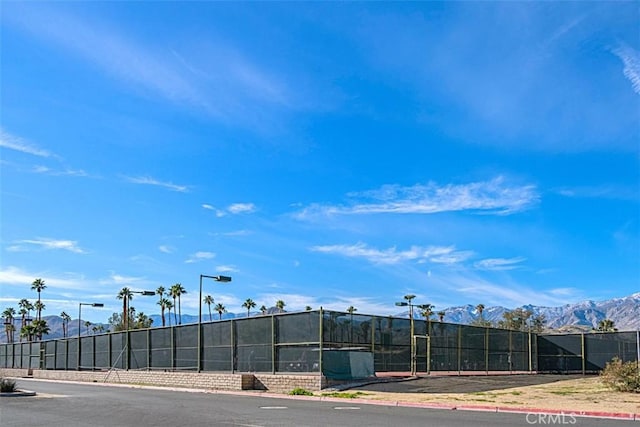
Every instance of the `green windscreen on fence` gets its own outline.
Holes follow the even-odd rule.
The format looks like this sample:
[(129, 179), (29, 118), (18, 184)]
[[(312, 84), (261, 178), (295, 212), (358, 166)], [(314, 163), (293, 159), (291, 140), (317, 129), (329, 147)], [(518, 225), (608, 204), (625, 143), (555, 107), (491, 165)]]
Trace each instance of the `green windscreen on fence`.
[[(164, 327), (31, 342), (0, 343), (0, 367), (24, 369), (89, 370), (119, 369), (289, 373), (321, 373), (325, 361), (338, 360), (348, 352), (371, 354), (374, 371), (381, 372), (520, 372), (531, 371), (567, 373), (600, 371), (614, 356), (626, 361), (637, 361), (639, 351), (638, 332), (626, 332), (544, 335), (529, 332), (454, 324), (419, 318), (380, 316), (321, 310), (294, 313), (256, 314), (250, 317)], [(330, 364), (325, 369), (333, 370)]]

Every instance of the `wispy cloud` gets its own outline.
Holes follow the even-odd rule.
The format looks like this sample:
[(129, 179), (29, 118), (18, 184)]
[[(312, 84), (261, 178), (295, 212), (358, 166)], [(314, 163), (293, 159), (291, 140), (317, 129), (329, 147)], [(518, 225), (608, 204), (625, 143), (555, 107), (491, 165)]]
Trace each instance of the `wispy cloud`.
[(250, 213), (255, 212), (256, 208), (256, 206), (252, 203), (236, 203), (231, 205), (227, 208), (229, 212), (235, 214), (246, 213)]
[(79, 169), (77, 170), (71, 169), (55, 170), (46, 166), (38, 165), (33, 168), (33, 172), (36, 173), (43, 174), (51, 176), (68, 176), (83, 177), (87, 177), (90, 175), (83, 170)]
[(236, 272), (240, 271), (237, 269), (237, 267), (230, 265), (221, 265), (216, 267), (216, 271), (220, 273), (229, 273)]
[(304, 209), (295, 215), (299, 219), (317, 215), (343, 215), (388, 213), (403, 214), (432, 214), (441, 212), (464, 211), (479, 213), (502, 215), (509, 215), (530, 208), (540, 200), (535, 185), (509, 185), (503, 177), (499, 176), (489, 181), (475, 182), (467, 184), (451, 184), (440, 186), (432, 182), (425, 185), (418, 184), (410, 187), (405, 187), (397, 185), (386, 185), (378, 189), (360, 193), (352, 193), (347, 195), (354, 199), (369, 199), (364, 202), (355, 202), (347, 206), (313, 205)]
[(373, 263), (388, 264), (396, 264), (408, 261), (428, 261), (443, 264), (454, 264), (465, 261), (474, 254), (470, 251), (456, 251), (454, 246), (445, 247), (435, 246), (426, 247), (414, 246), (401, 252), (394, 247), (383, 250), (372, 248), (363, 243), (358, 243), (353, 245), (334, 245), (314, 246), (310, 248), (311, 251), (339, 255), (351, 258), (361, 258)]
[(174, 250), (174, 248), (170, 246), (166, 245), (160, 245), (158, 248), (159, 251), (164, 253), (169, 254), (173, 252)]
[(190, 255), (189, 258), (184, 262), (187, 263), (193, 263), (198, 262), (200, 261), (214, 258), (216, 255), (215, 253), (203, 251), (199, 251), (195, 253)]
[(631, 82), (632, 88), (637, 94), (640, 94), (640, 53), (633, 48), (622, 43), (620, 46), (613, 50), (613, 53), (620, 58), (624, 65), (623, 72), (624, 76)]
[(478, 261), (473, 265), (478, 269), (498, 271), (505, 270), (511, 270), (519, 268), (521, 263), (527, 259), (519, 256), (514, 258), (489, 258)]
[(87, 281), (84, 276), (71, 274), (66, 274), (61, 276), (55, 273), (39, 271), (40, 272), (26, 271), (17, 267), (9, 266), (0, 270), (0, 284), (7, 286), (14, 286), (22, 288), (27, 284), (32, 283), (35, 278), (43, 278), (47, 286), (51, 288), (78, 290), (87, 290)]
[(233, 215), (241, 214), (252, 213), (257, 210), (256, 206), (252, 203), (235, 203), (230, 205), (224, 209), (219, 209), (210, 204), (203, 204), (200, 206), (204, 209), (209, 210), (215, 212), (217, 217), (222, 217), (228, 214), (235, 214)]
[(288, 70), (271, 69), (264, 61), (258, 60), (259, 54), (252, 55), (246, 48), (241, 48), (212, 31), (205, 36), (180, 46), (180, 41), (174, 41), (169, 49), (164, 43), (156, 45), (142, 41), (120, 23), (95, 18), (89, 14), (74, 14), (50, 7), (38, 8), (23, 6), (18, 14), (15, 10), (9, 19), (34, 36), (51, 44), (57, 45), (124, 83), (134, 87), (137, 94), (142, 89), (155, 96), (162, 98), (182, 107), (186, 107), (208, 115), (217, 120), (258, 130), (275, 126), (274, 122), (281, 117), (280, 112), (293, 111), (309, 108), (312, 104), (308, 85), (298, 84), (297, 90), (291, 87), (293, 78), (282, 77)]
[(35, 156), (48, 158), (49, 157), (59, 157), (45, 149), (40, 148), (24, 139), (20, 137), (12, 135), (0, 128), (0, 147), (17, 151)]
[(188, 192), (190, 187), (183, 185), (178, 185), (171, 182), (164, 182), (148, 176), (141, 176), (137, 177), (123, 176), (125, 180), (131, 183), (145, 185), (157, 186), (168, 189), (172, 191), (181, 192)]
[(49, 250), (66, 250), (75, 253), (83, 254), (87, 252), (78, 246), (78, 242), (71, 240), (60, 240), (48, 238), (39, 238), (35, 239), (28, 239), (15, 241), (13, 245), (8, 247), (7, 250), (15, 252), (23, 251), (27, 251), (32, 247), (37, 247), (38, 249)]
[(578, 198), (600, 198), (624, 200), (638, 201), (640, 197), (636, 188), (629, 188), (613, 185), (602, 185), (598, 186), (566, 187), (561, 187), (550, 190), (565, 197)]

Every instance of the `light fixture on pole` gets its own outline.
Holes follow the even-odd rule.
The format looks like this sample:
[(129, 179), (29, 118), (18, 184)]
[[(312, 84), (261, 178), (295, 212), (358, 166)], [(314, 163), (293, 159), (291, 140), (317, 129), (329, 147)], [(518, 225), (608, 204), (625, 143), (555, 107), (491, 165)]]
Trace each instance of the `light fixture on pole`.
[(85, 306), (98, 307), (104, 307), (104, 303), (84, 303), (80, 302), (79, 305), (78, 328), (78, 337), (77, 350), (78, 348), (77, 357), (77, 370), (80, 370), (81, 354), (81, 338), (80, 340), (81, 332), (81, 308), (84, 304)]
[[(125, 317), (123, 319), (123, 328), (125, 331), (129, 329), (129, 325), (130, 299), (129, 295), (125, 295), (126, 301), (126, 306), (127, 308), (125, 313), (123, 313)], [(130, 293), (141, 294), (139, 295), (146, 296), (153, 296), (157, 294), (153, 291), (142, 290), (144, 291), (130, 291)]]
[(197, 357), (197, 372), (201, 372), (202, 352), (202, 292), (202, 288), (203, 278), (209, 278), (219, 282), (227, 283), (232, 281), (232, 278), (229, 276), (221, 276), (223, 275), (215, 276), (205, 275), (201, 274), (199, 281), (199, 300), (198, 331), (197, 338), (198, 336)]
[(79, 303), (79, 307), (78, 326), (78, 338), (80, 338), (81, 332), (81, 308), (84, 304), (84, 306), (99, 307), (104, 307), (104, 303), (81, 303), (83, 302)]

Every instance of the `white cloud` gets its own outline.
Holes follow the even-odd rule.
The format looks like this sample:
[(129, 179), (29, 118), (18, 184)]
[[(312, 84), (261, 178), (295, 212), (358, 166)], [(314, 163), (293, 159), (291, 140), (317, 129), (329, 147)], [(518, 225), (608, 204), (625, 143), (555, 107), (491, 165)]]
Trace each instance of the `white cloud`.
[(21, 251), (27, 251), (29, 247), (24, 245), (31, 245), (39, 247), (41, 249), (49, 250), (60, 249), (69, 251), (74, 253), (78, 253), (82, 254), (87, 252), (79, 247), (77, 241), (67, 240), (59, 240), (47, 238), (39, 238), (35, 239), (28, 239), (16, 241), (14, 245), (6, 249), (14, 252)]
[(620, 45), (619, 47), (613, 50), (613, 53), (620, 58), (624, 65), (623, 72), (624, 76), (630, 81), (634, 92), (640, 95), (640, 53), (632, 47), (625, 45)]
[(128, 285), (133, 285), (137, 284), (140, 285), (148, 282), (146, 280), (144, 277), (129, 276), (119, 275), (112, 271), (108, 279), (104, 279), (100, 281), (101, 284), (105, 284)]
[(456, 251), (453, 246), (446, 247), (432, 246), (427, 247), (413, 246), (409, 250), (399, 251), (394, 247), (383, 250), (372, 248), (363, 243), (359, 243), (351, 245), (330, 245), (314, 246), (310, 248), (311, 251), (325, 253), (341, 255), (346, 257), (355, 258), (362, 258), (374, 263), (389, 264), (396, 264), (407, 261), (416, 261), (425, 260), (438, 263), (452, 264), (462, 262), (470, 257), (473, 253), (469, 251)]
[(500, 176), (489, 181), (475, 182), (467, 184), (448, 184), (441, 187), (432, 182), (425, 185), (418, 184), (410, 187), (404, 187), (397, 185), (386, 185), (378, 189), (360, 193), (352, 193), (348, 196), (357, 199), (371, 199), (367, 202), (357, 202), (347, 206), (313, 205), (304, 209), (296, 215), (300, 220), (312, 215), (341, 215), (386, 213), (407, 214), (430, 214), (442, 212), (463, 211), (479, 212), (488, 214), (505, 215), (512, 214), (529, 208), (538, 202), (539, 196), (534, 185), (508, 185), (504, 177)]
[(521, 266), (519, 264), (526, 260), (526, 258), (520, 257), (507, 259), (503, 258), (490, 258), (477, 261), (474, 265), (477, 269), (498, 271), (496, 270), (510, 270), (519, 268)]
[(234, 214), (247, 213), (251, 213), (255, 211), (256, 209), (255, 205), (252, 203), (236, 203), (231, 205), (227, 208), (230, 213)]
[(191, 254), (189, 258), (184, 262), (187, 263), (193, 263), (208, 259), (213, 259), (216, 255), (215, 253), (203, 251), (198, 251), (197, 253)]
[(208, 204), (202, 204), (201, 207), (208, 210), (215, 210), (215, 209), (212, 205)]
[(28, 154), (40, 157), (58, 157), (53, 154), (47, 150), (38, 147), (22, 138), (12, 135), (6, 132), (0, 128), (0, 147), (6, 148)]
[(75, 275), (69, 273), (59, 277), (56, 273), (52, 273), (45, 271), (34, 272), (30, 271), (25, 271), (17, 267), (10, 266), (5, 268), (0, 269), (0, 283), (6, 286), (15, 286), (24, 289), (25, 286), (29, 286), (37, 278), (42, 278), (45, 282), (46, 286), (50, 288), (77, 290), (83, 290), (87, 288), (87, 281), (85, 277), (81, 275)]
[(127, 181), (131, 183), (145, 185), (159, 186), (160, 187), (166, 188), (172, 191), (183, 192), (188, 192), (189, 190), (188, 186), (174, 184), (170, 182), (163, 182), (155, 179), (151, 177), (145, 176), (134, 177), (124, 176), (123, 178)]
[(161, 252), (169, 254), (173, 252), (174, 250), (174, 248), (170, 246), (166, 245), (162, 245), (158, 247), (158, 250)]
[(216, 271), (222, 273), (228, 273), (237, 272), (238, 270), (235, 266), (223, 265), (216, 267)]
[(33, 173), (45, 174), (51, 176), (67, 176), (86, 177), (90, 175), (83, 170), (79, 169), (78, 170), (70, 169), (66, 168), (62, 170), (54, 170), (46, 166), (38, 165), (33, 168)]

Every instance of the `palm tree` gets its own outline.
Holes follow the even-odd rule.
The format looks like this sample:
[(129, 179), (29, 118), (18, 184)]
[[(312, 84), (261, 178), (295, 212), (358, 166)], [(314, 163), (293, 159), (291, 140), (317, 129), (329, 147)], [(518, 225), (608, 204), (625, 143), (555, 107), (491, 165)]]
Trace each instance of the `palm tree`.
[[(34, 306), (38, 312), (37, 319), (37, 321), (41, 321), (41, 313), (46, 307), (46, 305), (39, 300), (34, 304)], [(42, 339), (42, 335), (38, 334), (37, 337), (37, 338), (41, 340)]]
[(250, 298), (248, 298), (241, 306), (247, 309), (247, 317), (249, 317), (251, 308), (252, 308), (256, 307), (256, 303)]
[(210, 322), (212, 321), (212, 317), (211, 306), (214, 302), (214, 300), (212, 296), (207, 294), (203, 300), (204, 303), (207, 304), (208, 308)]
[[(7, 343), (13, 343), (13, 335), (11, 326), (13, 326), (13, 322), (15, 314), (15, 310), (12, 306), (3, 311), (2, 316), (5, 320), (4, 324), (5, 326), (5, 331), (7, 339)], [(15, 330), (15, 325), (12, 329)]]
[(68, 326), (70, 319), (71, 321), (71, 316), (64, 311), (60, 313), (60, 317), (62, 318), (63, 324), (62, 322), (63, 330), (63, 338), (66, 338), (68, 335)]
[(163, 302), (165, 289), (163, 286), (159, 286), (156, 290), (156, 294), (159, 295), (159, 300), (157, 304), (161, 307), (162, 326), (164, 327), (165, 325), (165, 321), (164, 314), (165, 306)]
[(480, 320), (482, 321), (483, 319), (483, 312), (485, 308), (486, 307), (482, 304), (478, 304), (476, 307), (476, 309), (479, 315)]
[(615, 326), (614, 322), (610, 319), (604, 319), (600, 321), (599, 320), (597, 330), (603, 332), (613, 332), (617, 331), (617, 327), (616, 329)]
[[(175, 305), (175, 301), (176, 297), (178, 301), (178, 319), (180, 319), (176, 322), (181, 325), (181, 295), (187, 293), (186, 289), (179, 283), (175, 283), (171, 288), (170, 293), (174, 299), (174, 307)], [(175, 309), (174, 311), (174, 316), (175, 314)]]
[(86, 335), (89, 335), (89, 325), (90, 327), (92, 323), (89, 321), (85, 321), (84, 324), (87, 329), (87, 331)]
[(431, 304), (425, 304), (421, 306), (421, 310), (420, 314), (427, 320), (429, 321), (431, 316), (434, 314), (433, 310), (435, 306)]
[(133, 298), (133, 294), (131, 290), (127, 287), (123, 287), (117, 295), (117, 299), (123, 299), (123, 313), (122, 320), (123, 330), (128, 330), (129, 326), (128, 318), (129, 318), (128, 314), (129, 308), (128, 310), (128, 305), (129, 301)]
[(281, 314), (284, 310), (284, 306), (285, 308), (286, 304), (283, 300), (278, 300), (277, 302), (276, 300), (275, 306), (279, 311)]
[(29, 342), (33, 340), (32, 339), (35, 333), (35, 325), (33, 324), (27, 324), (21, 328), (20, 332), (21, 340), (24, 336)]
[(446, 314), (444, 311), (441, 311), (437, 312), (437, 314), (438, 318), (439, 316), (439, 321), (442, 322), (443, 322), (444, 318)]
[(219, 316), (219, 320), (221, 320), (222, 314), (226, 312), (227, 311), (225, 306), (221, 303), (217, 303), (214, 309), (214, 310), (218, 312)]
[(159, 305), (161, 309), (161, 313), (162, 327), (165, 327), (165, 314), (166, 306), (165, 302), (168, 301), (164, 298), (160, 298), (160, 300), (156, 303)]
[(13, 343), (14, 341), (14, 335), (16, 328), (14, 324), (12, 323), (8, 325), (6, 325), (6, 331), (8, 339), (10, 338), (10, 342), (9, 340), (8, 343)]
[[(38, 293), (38, 304), (41, 300), (41, 291), (45, 289), (46, 287), (44, 280), (43, 280), (39, 278), (32, 283), (31, 290), (36, 290)], [(39, 309), (36, 305), (36, 309), (38, 309), (37, 319), (40, 320), (41, 318), (41, 309)]]
[(305, 311), (312, 311), (312, 307), (308, 305), (305, 307)]
[(40, 319), (33, 322), (33, 335), (41, 339), (43, 335), (48, 334), (49, 334), (50, 330), (49, 326), (45, 320)]
[(262, 305), (259, 310), (262, 312), (260, 313), (264, 315), (266, 314), (268, 310), (266, 306), (264, 305)]
[(33, 308), (33, 306), (29, 300), (23, 298), (19, 301), (18, 306), (20, 307), (21, 321), (21, 327), (25, 326), (26, 322), (26, 320), (29, 316), (30, 312)]
[(169, 326), (171, 326), (171, 310), (173, 309), (174, 305), (171, 301), (171, 300), (165, 298), (165, 303), (164, 301), (165, 306), (168, 311)]
[(358, 309), (352, 306), (349, 306), (346, 310), (350, 315), (350, 342), (354, 343), (353, 342), (353, 313)]

